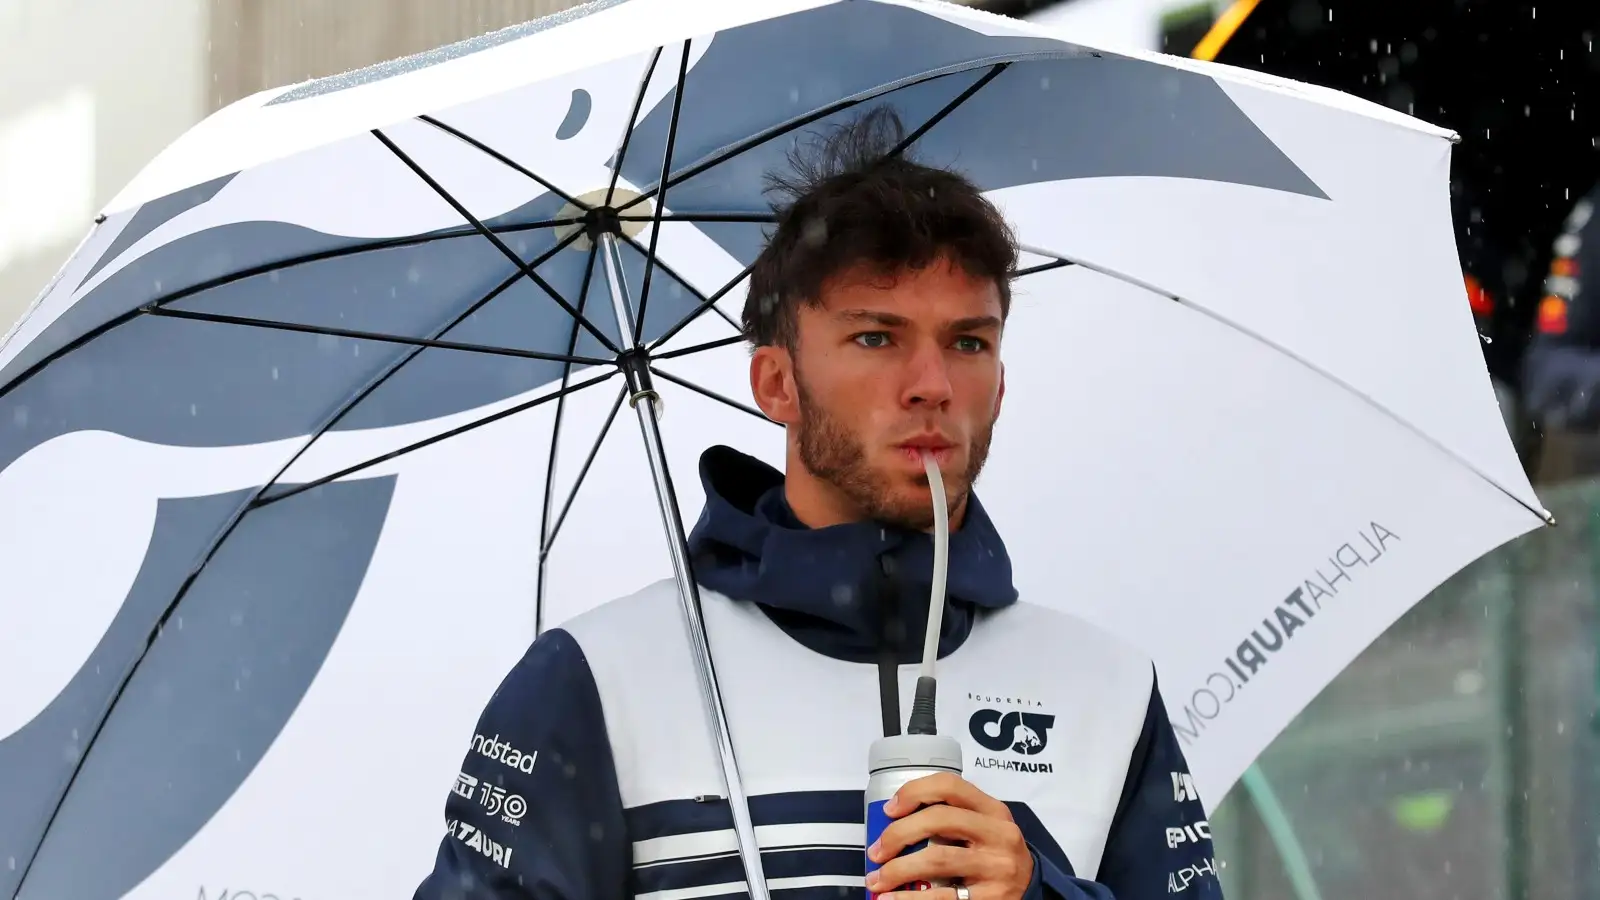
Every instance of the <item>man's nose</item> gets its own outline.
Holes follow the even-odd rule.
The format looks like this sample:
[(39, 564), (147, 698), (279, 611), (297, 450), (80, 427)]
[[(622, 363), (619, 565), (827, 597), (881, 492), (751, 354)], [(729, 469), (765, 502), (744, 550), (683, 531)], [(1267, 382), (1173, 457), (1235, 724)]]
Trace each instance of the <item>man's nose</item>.
[(906, 407), (927, 406), (942, 408), (950, 402), (953, 392), (947, 361), (941, 347), (930, 342), (918, 349), (908, 362), (909, 366), (902, 402)]

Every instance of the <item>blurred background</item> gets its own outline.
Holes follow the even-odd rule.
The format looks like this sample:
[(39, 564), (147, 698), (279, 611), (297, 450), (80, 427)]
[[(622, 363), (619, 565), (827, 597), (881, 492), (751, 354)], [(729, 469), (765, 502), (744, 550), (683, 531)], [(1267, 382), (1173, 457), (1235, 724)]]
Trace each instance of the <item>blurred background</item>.
[[(1600, 1), (1587, 0), (967, 0), (964, 4), (1061, 27), (1086, 42), (1192, 56), (1327, 85), (1454, 129), (1463, 137), (1453, 156), (1452, 199), (1465, 288), (1510, 433), (1558, 528), (1541, 530), (1477, 562), (1426, 599), (1325, 691), (1221, 804), (1213, 824), (1231, 898), (1405, 897), (1432, 900), (1600, 898), (1600, 446), (1600, 62)], [(10, 329), (40, 293), (106, 201), (164, 146), (206, 115), (257, 90), (335, 73), (448, 43), (577, 5), (550, 0), (0, 0), (0, 329)]]

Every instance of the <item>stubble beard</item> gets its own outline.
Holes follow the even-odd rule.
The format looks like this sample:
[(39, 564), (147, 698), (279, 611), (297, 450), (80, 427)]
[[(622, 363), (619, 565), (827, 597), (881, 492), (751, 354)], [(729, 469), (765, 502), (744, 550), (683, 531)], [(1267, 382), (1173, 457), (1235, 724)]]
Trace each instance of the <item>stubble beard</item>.
[[(796, 372), (801, 419), (796, 432), (801, 461), (812, 475), (834, 486), (867, 518), (913, 530), (927, 530), (933, 526), (933, 510), (927, 502), (907, 502), (897, 497), (884, 474), (873, 471), (861, 442), (810, 395)], [(953, 512), (965, 502), (987, 459), (994, 423), (990, 421), (974, 435), (969, 449), (967, 466), (952, 483), (951, 473), (943, 472), (949, 509)], [(927, 485), (927, 475), (915, 479), (919, 485)]]

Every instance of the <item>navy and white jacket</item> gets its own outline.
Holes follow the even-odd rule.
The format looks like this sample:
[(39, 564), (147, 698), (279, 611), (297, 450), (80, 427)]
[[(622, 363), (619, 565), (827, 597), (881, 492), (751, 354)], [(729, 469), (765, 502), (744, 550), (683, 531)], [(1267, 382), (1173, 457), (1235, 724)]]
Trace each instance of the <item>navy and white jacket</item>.
[[(446, 826), (433, 871), (417, 890), (416, 900), (587, 900), (736, 898), (746, 893), (737, 844), (672, 582), (665, 582), (601, 607), (539, 637), (488, 701), (445, 809)], [(708, 502), (689, 539), (711, 647), (773, 900), (860, 898), (863, 894), (863, 799), (868, 745), (909, 711), (930, 586), (931, 541), (928, 535), (867, 523), (808, 530), (784, 503), (781, 473), (747, 456), (718, 446), (700, 461)], [(1221, 896), (1206, 819), (1156, 686), (1150, 660), (1106, 633), (1045, 606), (1018, 602), (1004, 545), (975, 498), (960, 529), (951, 534), (948, 597), (940, 640), (939, 730), (961, 740), (968, 779), (1010, 806), (1036, 861), (1026, 900), (1212, 900)]]

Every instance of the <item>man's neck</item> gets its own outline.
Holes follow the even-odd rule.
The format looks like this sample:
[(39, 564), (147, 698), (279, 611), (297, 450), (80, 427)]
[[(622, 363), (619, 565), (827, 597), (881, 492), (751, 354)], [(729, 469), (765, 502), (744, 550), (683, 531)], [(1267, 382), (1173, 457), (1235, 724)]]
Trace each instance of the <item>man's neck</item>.
[(807, 474), (786, 474), (784, 484), (784, 495), (791, 512), (807, 528), (816, 529), (862, 521), (868, 517), (833, 487)]

